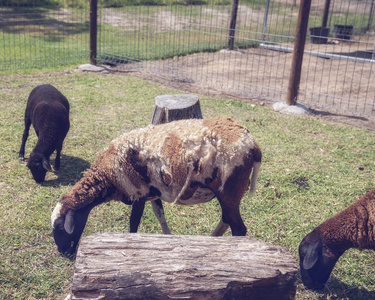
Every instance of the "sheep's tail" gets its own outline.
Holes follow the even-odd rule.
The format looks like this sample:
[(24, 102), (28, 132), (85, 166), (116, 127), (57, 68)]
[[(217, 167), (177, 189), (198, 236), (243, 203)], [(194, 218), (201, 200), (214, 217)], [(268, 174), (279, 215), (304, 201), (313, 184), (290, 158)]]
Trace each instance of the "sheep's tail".
[(249, 190), (250, 195), (253, 195), (255, 192), (256, 188), (256, 184), (257, 180), (260, 170), (261, 162), (255, 162), (253, 166), (253, 168), (250, 181), (250, 192)]
[(253, 195), (255, 192), (256, 188), (256, 184), (257, 180), (260, 170), (261, 163), (262, 157), (262, 153), (259, 146), (256, 144), (255, 144), (253, 149), (251, 150), (254, 161), (253, 168), (250, 181), (250, 195)]

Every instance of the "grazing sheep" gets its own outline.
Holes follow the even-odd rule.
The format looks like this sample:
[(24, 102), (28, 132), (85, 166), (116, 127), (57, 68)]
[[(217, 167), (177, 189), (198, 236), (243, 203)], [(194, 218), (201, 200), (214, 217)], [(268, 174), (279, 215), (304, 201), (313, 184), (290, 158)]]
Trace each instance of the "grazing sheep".
[(168, 202), (184, 205), (190, 205), (210, 201), (216, 196), (222, 208), (222, 217), (212, 235), (223, 235), (230, 225), (233, 235), (246, 235), (246, 229), (239, 212), (240, 201), (250, 184), (250, 193), (254, 193), (256, 181), (259, 172), (262, 152), (247, 129), (230, 119), (217, 118), (210, 120), (206, 119), (184, 120), (158, 125), (153, 125), (126, 133), (111, 142), (106, 150), (100, 153), (96, 160), (84, 174), (82, 179), (60, 198), (51, 216), (54, 238), (60, 252), (68, 255), (74, 252), (85, 226), (89, 213), (93, 207), (112, 199), (133, 205), (130, 221), (130, 232), (137, 232), (146, 201), (161, 199)]
[(375, 190), (371, 190), (350, 206), (340, 213), (324, 222), (303, 238), (299, 247), (300, 265), (302, 280), (305, 286), (311, 289), (322, 289), (327, 281), (331, 272), (340, 256), (347, 250), (351, 248), (366, 249), (370, 249), (375, 250)]
[(49, 160), (50, 155), (56, 150), (55, 168), (57, 171), (60, 167), (60, 155), (64, 139), (70, 127), (69, 116), (69, 103), (65, 96), (54, 87), (50, 85), (46, 84), (35, 87), (31, 92), (29, 96), (24, 116), (25, 128), (23, 134), (21, 146), (19, 153), (19, 160), (24, 161), (25, 146), (29, 133), (30, 126), (32, 123), (38, 138), (38, 142), (30, 154), (27, 165), (31, 172), (34, 179), (38, 183), (44, 181), (46, 172), (52, 170)]

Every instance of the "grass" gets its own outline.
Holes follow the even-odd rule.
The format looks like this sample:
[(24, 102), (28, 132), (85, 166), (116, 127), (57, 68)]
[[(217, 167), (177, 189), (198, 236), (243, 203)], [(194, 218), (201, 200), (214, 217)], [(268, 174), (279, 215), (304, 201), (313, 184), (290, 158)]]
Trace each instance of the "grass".
[[(154, 108), (154, 99), (157, 95), (183, 93), (137, 78), (115, 74), (81, 73), (71, 69), (55, 71), (51, 69), (14, 75), (9, 73), (1, 75), (0, 102), (2, 109), (0, 113), (0, 198), (0, 299), (63, 299), (68, 293), (73, 273), (74, 261), (58, 256), (51, 233), (50, 215), (61, 194), (69, 190), (108, 142), (123, 132), (149, 124)], [(329, 123), (310, 117), (294, 117), (275, 113), (272, 109), (244, 102), (200, 96), (201, 107), (205, 119), (219, 115), (233, 117), (249, 128), (262, 148), (264, 157), (256, 196), (250, 199), (248, 195), (244, 197), (241, 207), (241, 212), (250, 236), (287, 248), (298, 261), (297, 250), (301, 239), (317, 225), (349, 205), (368, 190), (375, 187), (375, 132)], [(51, 83), (66, 95), (71, 104), (71, 128), (65, 141), (60, 172), (48, 173), (44, 184), (35, 184), (25, 164), (17, 160), (23, 128), (23, 115), (28, 95), (33, 87), (43, 83)], [(325, 289), (319, 293), (306, 290), (298, 278), (298, 287), (296, 299), (373, 299), (375, 295), (375, 282), (374, 253), (370, 251), (361, 252), (353, 249), (344, 254), (337, 264)], [(206, 204), (187, 207), (165, 205), (167, 220), (174, 234), (208, 235), (218, 222), (220, 215), (218, 203), (214, 200)], [(84, 235), (100, 232), (128, 232), (130, 210), (127, 206), (112, 202), (98, 207), (91, 213)], [(139, 233), (162, 233), (152, 212), (151, 205), (146, 206)], [(26, 147), (26, 157), (37, 141), (32, 128)]]

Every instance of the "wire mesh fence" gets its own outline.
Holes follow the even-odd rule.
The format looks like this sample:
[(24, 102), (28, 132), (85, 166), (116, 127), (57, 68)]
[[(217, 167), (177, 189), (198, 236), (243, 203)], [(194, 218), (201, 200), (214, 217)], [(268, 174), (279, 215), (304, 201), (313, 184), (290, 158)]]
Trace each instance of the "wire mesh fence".
[[(242, 0), (238, 6), (234, 39), (234, 51), (228, 51), (229, 30), (232, 14), (232, 1), (216, 1), (186, 0), (182, 2), (173, 2), (169, 0), (101, 0), (99, 4), (97, 62), (120, 65), (125, 69), (135, 68), (184, 82), (195, 82), (236, 95), (277, 101), (286, 99), (290, 74), (294, 37), (296, 30), (299, 5), (295, 0)], [(373, 24), (374, 0), (317, 0), (312, 3), (305, 49), (298, 102), (314, 108), (371, 117), (375, 116), (374, 66), (375, 25)], [(0, 30), (4, 41), (0, 54), (0, 69), (7, 69), (76, 62), (87, 62), (89, 57), (89, 9), (86, 4), (79, 5), (78, 0), (62, 1), (58, 4), (38, 7), (34, 4), (24, 7), (0, 6)]]
[[(366, 1), (332, 1), (327, 16), (326, 25), (322, 23), (322, 14), (326, 1), (315, 2), (310, 14), (310, 42), (306, 43), (305, 51), (308, 54), (305, 59), (306, 67), (303, 72), (304, 82), (300, 87), (300, 101), (317, 104), (321, 107), (334, 109), (340, 111), (354, 112), (359, 115), (375, 115), (375, 87), (372, 83), (374, 79), (375, 40), (373, 19), (374, 11), (374, 0)], [(315, 38), (322, 38), (318, 36), (311, 34), (312, 28), (323, 27), (323, 25), (329, 30), (327, 39), (315, 41)]]
[(80, 7), (76, 5), (70, 7), (68, 2), (60, 4), (50, 1), (28, 1), (12, 1), (4, 2), (0, 7), (0, 70), (7, 70), (25, 68), (39, 68), (43, 66), (59, 65), (78, 62), (87, 61), (89, 49), (89, 40), (88, 31), (89, 27), (88, 18), (89, 11), (87, 7)]

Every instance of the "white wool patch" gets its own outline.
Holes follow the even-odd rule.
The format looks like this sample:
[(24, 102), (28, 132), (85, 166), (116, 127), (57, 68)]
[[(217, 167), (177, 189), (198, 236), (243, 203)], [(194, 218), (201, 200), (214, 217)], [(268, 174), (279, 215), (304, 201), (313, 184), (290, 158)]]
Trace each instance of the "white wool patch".
[(53, 211), (51, 217), (51, 223), (53, 228), (55, 220), (59, 218), (61, 216), (60, 212), (62, 207), (62, 204), (59, 202), (58, 202)]

